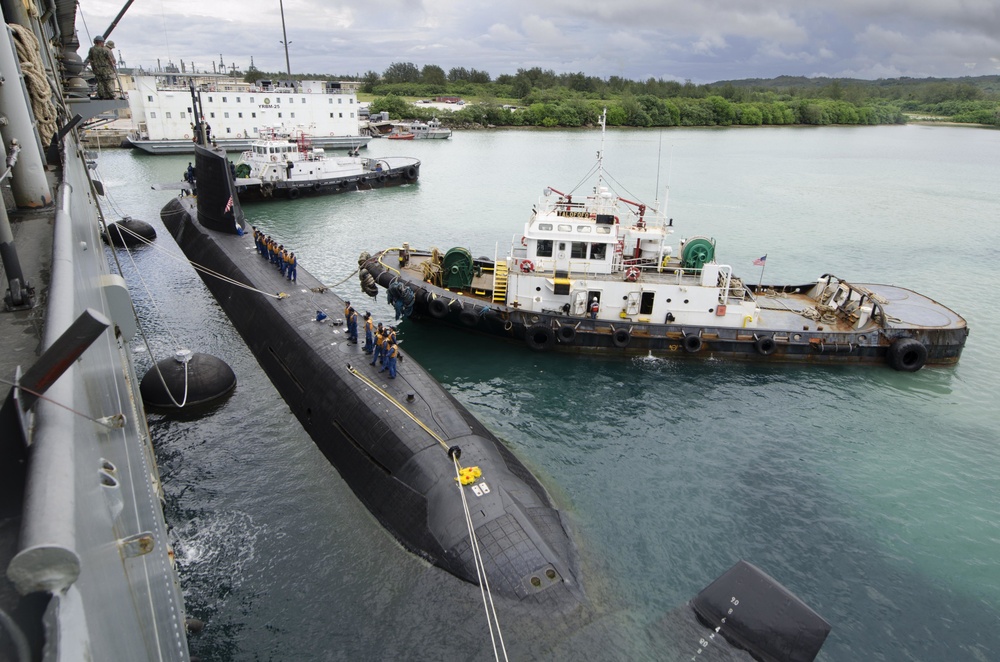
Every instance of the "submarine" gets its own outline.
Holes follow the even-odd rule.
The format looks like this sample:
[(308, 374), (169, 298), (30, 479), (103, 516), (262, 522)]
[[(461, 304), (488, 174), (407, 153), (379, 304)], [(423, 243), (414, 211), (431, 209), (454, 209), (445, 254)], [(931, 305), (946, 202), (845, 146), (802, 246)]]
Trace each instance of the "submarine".
[[(509, 449), (411, 357), (400, 363), (396, 379), (386, 379), (369, 365), (370, 357), (318, 311), (341, 311), (346, 303), (300, 266), (294, 285), (256, 252), (223, 149), (195, 145), (199, 195), (173, 198), (160, 210), (163, 223), (210, 290), (303, 427), (367, 509), (407, 550), (469, 583), (488, 586), (492, 593), (548, 616), (578, 613), (587, 605), (579, 558), (565, 515), (557, 509), (543, 486)], [(701, 632), (723, 658), (704, 656), (708, 659), (743, 659), (746, 652), (760, 660), (813, 660), (831, 628), (825, 620), (775, 580), (741, 560), (686, 605), (662, 624), (658, 636), (675, 637), (678, 621), (688, 624), (683, 632)], [(733, 600), (745, 605), (734, 612)]]
[(408, 550), (464, 580), (479, 584), (475, 552), (466, 517), (475, 533), (489, 587), (494, 594), (566, 610), (583, 601), (578, 560), (564, 517), (555, 507), (542, 485), (491, 432), (409, 356), (400, 365), (395, 380), (369, 366), (370, 357), (330, 320), (318, 321), (316, 311), (340, 312), (346, 303), (300, 266), (293, 284), (256, 253), (223, 150), (197, 145), (198, 195), (173, 198), (161, 211), (161, 219), (189, 260), (200, 266), (202, 278), (300, 423), (370, 512)]

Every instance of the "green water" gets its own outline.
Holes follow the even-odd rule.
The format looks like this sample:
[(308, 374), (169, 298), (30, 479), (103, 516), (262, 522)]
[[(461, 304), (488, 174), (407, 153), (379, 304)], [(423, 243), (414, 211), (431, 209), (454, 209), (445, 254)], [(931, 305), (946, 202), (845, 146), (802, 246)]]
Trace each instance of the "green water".
[[(751, 261), (767, 253), (766, 282), (806, 282), (827, 271), (851, 280), (897, 284), (925, 293), (965, 316), (972, 331), (960, 365), (905, 374), (881, 368), (794, 366), (642, 359), (622, 361), (548, 355), (456, 331), (403, 323), (404, 354), (421, 362), (535, 471), (567, 514), (580, 548), (590, 605), (582, 623), (532, 621), (511, 605), (498, 606), (510, 659), (693, 659), (698, 638), (661, 645), (664, 618), (741, 557), (763, 568), (833, 624), (822, 660), (988, 660), (1000, 658), (1000, 490), (996, 400), (999, 336), (993, 302), (1000, 279), (1000, 132), (967, 128), (915, 127), (789, 128), (608, 132), (605, 164), (620, 195), (651, 202), (667, 190), (678, 237), (702, 235), (718, 239), (717, 258), (751, 281), (760, 274)], [(190, 645), (204, 659), (491, 659), (493, 653), (478, 591), (402, 551), (363, 508), (288, 411), (194, 271), (165, 255), (180, 253), (158, 221), (158, 210), (173, 194), (149, 190), (150, 182), (178, 180), (190, 157), (152, 157), (113, 151), (101, 154), (98, 165), (116, 212), (150, 221), (158, 228), (160, 250), (143, 250), (123, 266), (158, 356), (180, 344), (223, 357), (241, 380), (234, 396), (200, 421), (151, 417), (189, 610), (208, 624)], [(408, 242), (417, 247), (469, 246), (474, 255), (505, 255), (545, 185), (568, 191), (586, 175), (601, 141), (598, 131), (462, 131), (448, 141), (373, 141), (370, 154), (417, 156), (423, 163), (418, 186), (245, 207), (248, 218), (297, 252), (301, 266), (331, 284), (352, 274), (359, 253)], [(385, 321), (392, 315), (383, 298), (367, 301), (353, 277), (335, 289)]]

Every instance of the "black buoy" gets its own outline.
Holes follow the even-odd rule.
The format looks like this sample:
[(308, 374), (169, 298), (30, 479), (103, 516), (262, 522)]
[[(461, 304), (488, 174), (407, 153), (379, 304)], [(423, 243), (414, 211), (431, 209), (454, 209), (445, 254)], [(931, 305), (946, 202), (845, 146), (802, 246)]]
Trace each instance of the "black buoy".
[(145, 374), (140, 383), (140, 391), (144, 404), (148, 406), (171, 409), (208, 403), (229, 393), (236, 387), (236, 376), (230, 366), (216, 357), (202, 353), (193, 353), (188, 349), (177, 350), (174, 356), (157, 362), (158, 371), (155, 367)]
[(105, 242), (118, 248), (125, 247), (131, 248), (153, 241), (156, 237), (155, 229), (148, 223), (125, 216), (122, 220), (107, 226), (107, 230), (103, 237)]

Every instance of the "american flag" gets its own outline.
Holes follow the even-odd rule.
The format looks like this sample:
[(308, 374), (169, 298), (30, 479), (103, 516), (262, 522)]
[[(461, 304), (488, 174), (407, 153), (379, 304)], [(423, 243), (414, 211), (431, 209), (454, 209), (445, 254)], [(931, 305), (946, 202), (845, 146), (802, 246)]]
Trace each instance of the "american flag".
[(225, 206), (224, 213), (227, 213), (231, 211), (234, 203), (232, 195), (231, 195), (228, 200)]
[(753, 265), (756, 266), (765, 266), (767, 256), (765, 253), (765, 255), (761, 257), (758, 259), (754, 260)]

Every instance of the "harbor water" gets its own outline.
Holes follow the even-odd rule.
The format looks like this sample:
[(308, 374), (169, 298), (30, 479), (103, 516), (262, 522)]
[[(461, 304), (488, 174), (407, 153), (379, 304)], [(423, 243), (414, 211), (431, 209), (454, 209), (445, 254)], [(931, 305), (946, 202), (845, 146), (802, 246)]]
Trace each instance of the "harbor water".
[[(848, 280), (902, 285), (927, 295), (965, 316), (972, 332), (959, 365), (900, 374), (888, 368), (581, 357), (533, 353), (526, 346), (403, 321), (403, 359), (420, 361), (535, 472), (568, 518), (581, 556), (588, 606), (578, 618), (531, 619), (499, 600), (497, 610), (509, 659), (720, 660), (693, 635), (669, 633), (686, 601), (742, 557), (792, 590), (833, 625), (819, 660), (1000, 660), (1000, 419), (995, 402), (1000, 379), (1000, 328), (994, 303), (1000, 279), (1000, 132), (962, 126), (608, 130), (604, 163), (615, 192), (632, 200), (667, 202), (677, 237), (715, 237), (717, 259), (749, 282), (805, 284), (828, 272)], [(97, 158), (109, 221), (126, 214), (152, 223), (159, 234), (155, 247), (118, 255), (153, 351), (134, 345), (140, 372), (181, 346), (221, 357), (233, 366), (240, 383), (231, 397), (206, 412), (150, 416), (188, 611), (206, 626), (190, 638), (191, 651), (205, 660), (384, 660), (492, 659), (493, 651), (480, 591), (404, 551), (365, 509), (304, 432), (159, 220), (159, 209), (176, 193), (150, 190), (151, 183), (178, 181), (191, 158), (107, 150)], [(408, 243), (415, 247), (468, 247), (474, 256), (505, 256), (546, 185), (567, 193), (583, 182), (602, 142), (599, 129), (459, 131), (448, 141), (372, 141), (369, 156), (414, 156), (422, 160), (420, 183), (399, 188), (245, 206), (247, 219), (295, 252), (301, 265), (381, 322), (393, 319), (383, 294), (369, 300), (353, 275), (359, 253)], [(752, 262), (766, 254), (765, 273)]]

